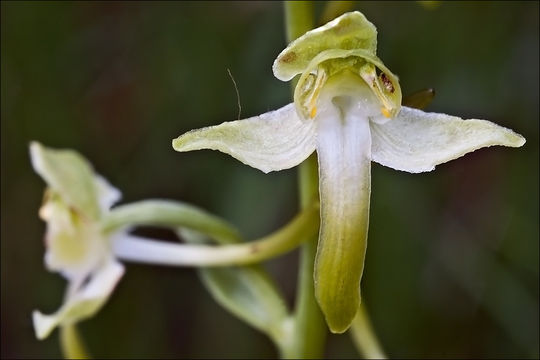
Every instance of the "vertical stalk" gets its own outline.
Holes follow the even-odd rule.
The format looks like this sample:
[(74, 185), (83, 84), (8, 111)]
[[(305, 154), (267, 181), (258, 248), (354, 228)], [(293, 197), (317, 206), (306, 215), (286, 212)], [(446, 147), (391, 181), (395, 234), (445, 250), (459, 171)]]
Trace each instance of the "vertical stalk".
[(65, 359), (91, 359), (87, 352), (81, 338), (75, 325), (69, 324), (71, 325), (64, 325), (60, 327), (60, 342), (63, 355)]
[[(300, 252), (299, 272), (297, 294), (297, 300), (295, 312), (295, 329), (294, 333), (295, 339), (294, 353), (292, 357), (301, 358), (322, 358), (326, 341), (327, 327), (319, 306), (316, 301), (314, 291), (314, 281), (313, 277), (314, 263), (317, 247), (318, 237), (316, 234), (313, 238), (305, 242), (302, 246)], [(307, 206), (314, 201), (318, 201), (318, 168), (316, 155), (312, 154), (300, 167), (299, 179), (300, 193), (300, 204), (302, 208)]]
[[(318, 239), (314, 237), (302, 244), (300, 258), (296, 306), (294, 318), (294, 330), (292, 334), (291, 345), (289, 352), (282, 354), (286, 357), (295, 358), (319, 358), (323, 357), (326, 334), (326, 327), (325, 322), (314, 295), (313, 271)], [(313, 4), (309, 1), (284, 1), (287, 38), (289, 43), (314, 27)], [(300, 165), (299, 176), (300, 208), (304, 209), (313, 202), (318, 200), (318, 170), (316, 157), (313, 153), (309, 158)]]
[(286, 28), (287, 41), (290, 42), (294, 40), (313, 28), (314, 27), (313, 12), (313, 1), (284, 1)]

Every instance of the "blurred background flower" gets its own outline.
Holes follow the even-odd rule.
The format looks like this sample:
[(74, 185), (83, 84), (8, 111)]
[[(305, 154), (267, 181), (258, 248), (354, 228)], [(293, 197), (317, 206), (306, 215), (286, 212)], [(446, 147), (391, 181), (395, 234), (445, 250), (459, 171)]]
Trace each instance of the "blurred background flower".
[[(290, 86), (272, 77), (271, 62), (285, 46), (281, 3), (273, 2), (1, 2), (1, 357), (60, 357), (56, 333), (43, 343), (34, 338), (30, 314), (33, 307), (52, 312), (61, 301), (64, 279), (45, 270), (43, 262), (45, 224), (37, 216), (44, 184), (32, 171), (27, 148), (31, 139), (49, 146), (74, 148), (94, 163), (96, 169), (124, 192), (123, 203), (151, 197), (166, 197), (189, 202), (220, 215), (239, 227), (248, 239), (261, 236), (286, 223), (296, 213), (296, 169), (265, 175), (217, 152), (174, 153), (171, 139), (191, 129), (238, 119), (237, 96), (227, 69), (232, 73), (239, 89), (243, 118), (277, 108), (291, 101)], [(374, 164), (372, 171), (373, 193), (368, 251), (362, 292), (381, 342), (391, 357), (538, 357), (539, 353), (539, 150), (539, 2), (443, 2), (427, 9), (416, 2), (356, 2), (354, 6), (379, 28), (379, 56), (400, 79), (405, 95), (426, 87), (434, 87), (438, 94), (427, 110), (489, 120), (520, 133), (528, 140), (522, 149), (484, 148), (421, 176), (393, 171)], [(275, 357), (275, 349), (267, 339), (220, 308), (204, 290), (193, 270), (128, 264), (129, 271), (100, 315), (79, 326), (93, 354), (100, 357)], [(292, 302), (295, 284), (296, 252), (266, 263)], [(349, 336), (331, 335), (326, 356), (343, 358), (357, 357)], [(140, 231), (167, 239), (170, 234), (147, 228)], [(317, 15), (322, 13), (324, 3), (316, 3)], [(143, 309), (153, 316), (136, 316)]]

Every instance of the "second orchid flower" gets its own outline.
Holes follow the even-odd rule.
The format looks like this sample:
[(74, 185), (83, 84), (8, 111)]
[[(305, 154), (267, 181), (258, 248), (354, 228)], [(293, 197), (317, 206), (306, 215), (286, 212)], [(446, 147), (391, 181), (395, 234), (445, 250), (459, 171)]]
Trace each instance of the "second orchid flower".
[(301, 73), (294, 95), (294, 102), (279, 109), (258, 116), (191, 131), (173, 140), (174, 149), (181, 152), (202, 149), (218, 150), (266, 173), (294, 167), (302, 162), (313, 152), (317, 151), (319, 167), (321, 216), (318, 248), (314, 272), (315, 294), (331, 331), (337, 333), (347, 330), (357, 311), (360, 300), (360, 284), (366, 252), (371, 184), (371, 161), (398, 170), (414, 173), (430, 171), (438, 165), (480, 148), (495, 145), (521, 147), (526, 139), (512, 131), (485, 120), (466, 120), (445, 114), (425, 112), (401, 106), (401, 90), (397, 77), (388, 70), (376, 55), (376, 28), (360, 12), (351, 12), (343, 15), (323, 26), (308, 32), (293, 42), (277, 56), (273, 68), (274, 74), (278, 79), (286, 81)]

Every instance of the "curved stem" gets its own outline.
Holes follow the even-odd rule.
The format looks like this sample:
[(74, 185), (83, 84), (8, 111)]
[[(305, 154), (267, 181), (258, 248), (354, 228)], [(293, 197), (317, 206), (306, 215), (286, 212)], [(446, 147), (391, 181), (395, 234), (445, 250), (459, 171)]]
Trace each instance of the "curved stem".
[(239, 233), (229, 224), (217, 217), (203, 210), (191, 205), (176, 201), (164, 200), (145, 200), (113, 208), (104, 218), (101, 225), (104, 232), (109, 233), (127, 227), (132, 227), (138, 225), (173, 227), (184, 227), (199, 231), (212, 238), (218, 239), (220, 243), (238, 243), (241, 239)]
[[(272, 234), (254, 241), (236, 244), (218, 245), (178, 244), (139, 237), (127, 234), (119, 234), (113, 241), (113, 251), (118, 258), (136, 262), (176, 266), (223, 266), (252, 264), (284, 253), (294, 248), (301, 242), (313, 236), (317, 231), (319, 219), (318, 214), (318, 206), (312, 205), (303, 211), (284, 227)], [(154, 212), (137, 212), (133, 206), (129, 213), (138, 215), (131, 220), (130, 225), (160, 225), (177, 228), (181, 219), (171, 218), (165, 219), (158, 216), (168, 211), (160, 212), (160, 207), (154, 204)], [(174, 210), (170, 203), (165, 205), (165, 210)], [(211, 237), (205, 229), (195, 229)]]
[(362, 302), (359, 307), (357, 314), (351, 325), (351, 329), (350, 333), (357, 350), (367, 359), (386, 359), (386, 355), (382, 349), (375, 334), (363, 302)]

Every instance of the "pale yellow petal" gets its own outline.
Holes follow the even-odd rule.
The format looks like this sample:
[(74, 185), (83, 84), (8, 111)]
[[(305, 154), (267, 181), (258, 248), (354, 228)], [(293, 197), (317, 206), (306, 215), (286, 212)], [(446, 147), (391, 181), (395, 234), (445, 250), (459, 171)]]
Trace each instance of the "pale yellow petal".
[(247, 119), (223, 123), (219, 125), (193, 130), (173, 140), (173, 149), (181, 152), (204, 149), (217, 150), (229, 154), (243, 163), (258, 169), (266, 173), (290, 168), (296, 166), (308, 157), (315, 150), (315, 136), (314, 123), (310, 121), (303, 121), (298, 118), (294, 105), (290, 104), (277, 110)]

